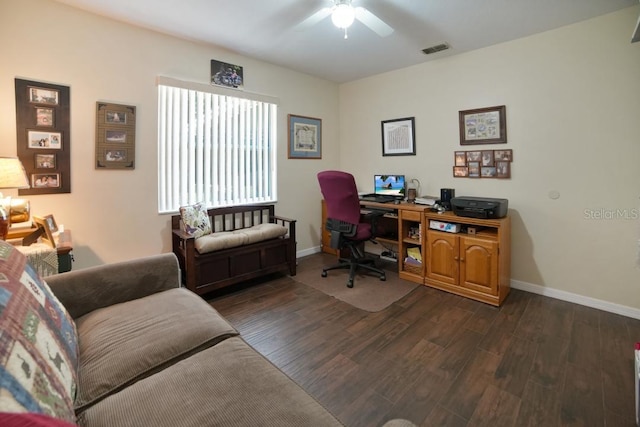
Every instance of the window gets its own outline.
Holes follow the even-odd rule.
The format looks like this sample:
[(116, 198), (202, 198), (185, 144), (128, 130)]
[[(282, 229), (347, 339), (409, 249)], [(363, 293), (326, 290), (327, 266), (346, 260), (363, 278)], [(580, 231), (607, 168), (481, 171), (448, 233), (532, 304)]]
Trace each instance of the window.
[(158, 209), (160, 213), (176, 212), (180, 206), (202, 202), (208, 207), (235, 205), (276, 201), (276, 154), (277, 100), (270, 97), (242, 93), (239, 97), (235, 90), (186, 82), (160, 77), (158, 81), (158, 166), (159, 188)]

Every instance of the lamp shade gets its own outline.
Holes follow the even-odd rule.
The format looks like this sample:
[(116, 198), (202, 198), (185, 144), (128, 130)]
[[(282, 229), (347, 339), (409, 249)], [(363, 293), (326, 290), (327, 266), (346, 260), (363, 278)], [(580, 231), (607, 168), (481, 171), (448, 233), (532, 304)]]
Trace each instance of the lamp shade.
[(27, 175), (23, 166), (19, 159), (14, 157), (0, 157), (0, 189), (21, 189), (30, 188), (30, 187)]
[(336, 6), (331, 16), (332, 21), (335, 26), (342, 29), (346, 29), (353, 24), (355, 17), (355, 10), (351, 4), (341, 3)]

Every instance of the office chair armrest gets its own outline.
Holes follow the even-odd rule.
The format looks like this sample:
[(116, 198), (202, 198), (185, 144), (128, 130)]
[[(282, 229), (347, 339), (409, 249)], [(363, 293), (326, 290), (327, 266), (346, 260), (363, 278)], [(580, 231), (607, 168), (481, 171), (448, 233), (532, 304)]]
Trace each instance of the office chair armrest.
[(351, 237), (355, 235), (357, 231), (357, 224), (354, 224), (332, 218), (327, 218), (325, 225), (326, 230), (330, 232), (330, 247), (336, 249), (340, 248), (342, 245), (344, 237)]
[(355, 235), (357, 231), (357, 224), (354, 224), (332, 218), (327, 218), (326, 222), (325, 227), (328, 231), (334, 232), (338, 232), (346, 237), (351, 237)]

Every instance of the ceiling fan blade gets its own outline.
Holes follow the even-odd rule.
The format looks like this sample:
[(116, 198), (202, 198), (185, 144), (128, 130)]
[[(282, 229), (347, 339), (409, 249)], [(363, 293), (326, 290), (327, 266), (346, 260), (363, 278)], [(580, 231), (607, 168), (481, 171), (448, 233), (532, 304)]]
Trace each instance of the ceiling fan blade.
[(356, 18), (365, 25), (382, 37), (386, 37), (394, 32), (393, 28), (392, 28), (380, 19), (375, 15), (362, 7), (356, 7)]
[(330, 15), (333, 9), (326, 7), (319, 10), (298, 24), (294, 26), (294, 31), (302, 31), (307, 29), (313, 26)]

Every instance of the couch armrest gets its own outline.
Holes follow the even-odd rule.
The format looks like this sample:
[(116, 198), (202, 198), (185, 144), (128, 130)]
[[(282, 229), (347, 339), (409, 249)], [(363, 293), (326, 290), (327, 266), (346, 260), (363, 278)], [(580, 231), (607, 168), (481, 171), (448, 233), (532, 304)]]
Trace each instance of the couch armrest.
[(97, 309), (139, 298), (170, 289), (180, 287), (180, 272), (176, 256), (172, 253), (165, 253), (123, 262), (108, 264), (49, 276), (44, 279), (49, 285), (56, 296), (66, 308), (74, 319)]

